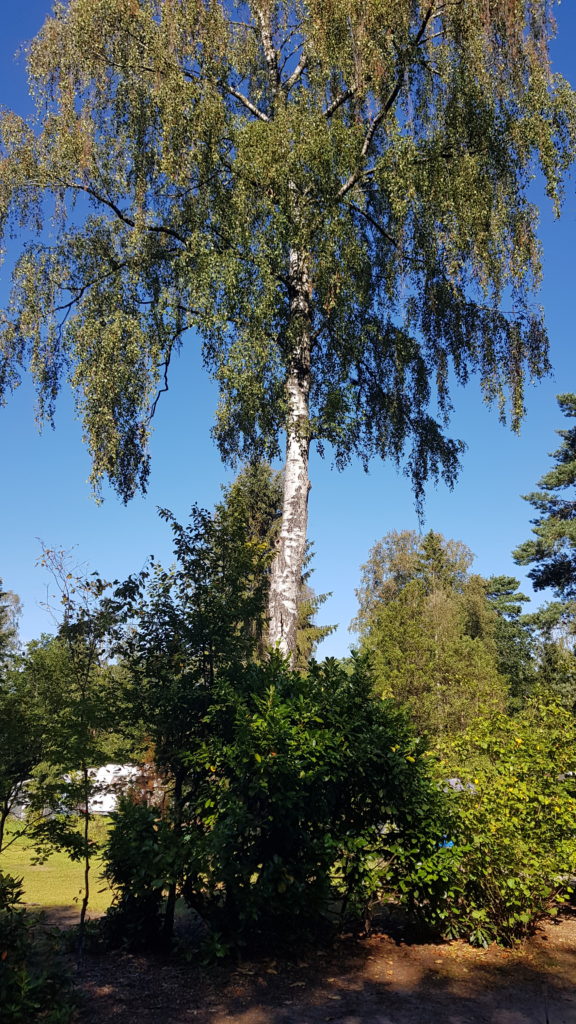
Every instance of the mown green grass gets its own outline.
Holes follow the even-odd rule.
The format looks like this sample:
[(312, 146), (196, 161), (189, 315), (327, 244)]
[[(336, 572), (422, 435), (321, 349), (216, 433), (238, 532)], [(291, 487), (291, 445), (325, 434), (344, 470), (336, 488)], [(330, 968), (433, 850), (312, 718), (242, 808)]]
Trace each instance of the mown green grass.
[[(42, 864), (34, 864), (34, 851), (26, 838), (22, 837), (12, 842), (0, 855), (0, 869), (4, 872), (23, 879), (24, 900), (27, 905), (47, 908), (60, 907), (80, 908), (83, 892), (83, 864), (71, 861), (63, 852), (55, 852)], [(102, 863), (96, 856), (92, 862), (90, 873), (90, 896), (88, 912), (92, 916), (103, 913), (111, 903), (112, 894), (106, 882), (100, 878)], [(91, 826), (91, 838), (98, 840), (103, 839), (109, 826), (109, 819), (96, 819)], [(15, 825), (9, 823), (7, 839), (13, 834)]]

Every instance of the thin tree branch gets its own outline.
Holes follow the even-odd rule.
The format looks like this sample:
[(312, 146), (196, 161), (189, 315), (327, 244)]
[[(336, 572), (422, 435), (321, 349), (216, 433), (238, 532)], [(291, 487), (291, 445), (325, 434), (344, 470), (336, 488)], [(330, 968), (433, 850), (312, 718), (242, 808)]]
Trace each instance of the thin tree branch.
[[(163, 365), (164, 377), (163, 386), (158, 391), (150, 410), (149, 420), (153, 420), (161, 394), (169, 391), (168, 374), (173, 348), (176, 338), (174, 338), (171, 344), (165, 361)], [(178, 333), (183, 333), (184, 329)]]
[(71, 287), (66, 288), (66, 291), (75, 292), (69, 302), (54, 307), (54, 312), (67, 311), (77, 302), (82, 298), (86, 291), (95, 285), (99, 284), (106, 280), (123, 269), (128, 265), (127, 260), (115, 265), (107, 272), (82, 285), (75, 288)]
[(287, 32), (283, 40), (280, 44), (279, 48), (279, 52), (281, 52), (286, 48), (297, 33), (301, 33), (301, 29), (302, 27), (300, 23), (292, 26), (286, 26)]
[(339, 96), (335, 98), (331, 104), (323, 110), (323, 116), (330, 118), (339, 108), (341, 106), (356, 95), (357, 91), (357, 87), (353, 87), (340, 94)]
[[(290, 52), (285, 55), (283, 60), (279, 63), (279, 67), (280, 77), (281, 77), (287, 65), (290, 61), (294, 55), (300, 52), (302, 48), (302, 44), (300, 41)], [(282, 51), (282, 48), (279, 49), (279, 55)]]
[(425, 44), (432, 41), (437, 38), (445, 37), (446, 33), (446, 29), (443, 29), (431, 35), (422, 37), (420, 41), (420, 45)]
[(366, 219), (394, 248), (398, 249), (399, 245), (398, 241), (388, 233), (386, 229), (368, 212), (350, 201), (347, 205), (348, 209), (360, 215)]
[(242, 105), (259, 119), (264, 122), (269, 122), (270, 118), (262, 111), (247, 97), (242, 93), (233, 87), (222, 82), (217, 83), (222, 86), (227, 92), (238, 100)]
[(257, 30), (255, 25), (249, 22), (241, 21), (230, 20), (230, 25), (237, 27), (241, 27), (249, 29), (252, 31), (256, 31)]
[[(337, 193), (337, 199), (341, 199), (355, 186), (362, 176), (363, 171), (362, 164), (368, 153), (376, 132), (396, 101), (404, 83), (406, 71), (406, 64), (403, 64), (398, 73), (395, 85), (378, 113), (371, 122), (363, 142), (359, 157), (359, 165)], [(413, 53), (420, 43), (425, 33), (434, 10), (431, 4), (425, 15), (418, 32), (410, 48)]]
[[(177, 62), (175, 66), (188, 79), (193, 81), (198, 80), (206, 81), (216, 86), (220, 86), (237, 99), (251, 112), (261, 120), (268, 121), (269, 117), (242, 93), (221, 80), (213, 79), (185, 68)], [(106, 54), (98, 54), (103, 63), (107, 66), (124, 70), (128, 68), (136, 68), (147, 73), (157, 75), (165, 75), (166, 71), (161, 68), (144, 64), (132, 65), (112, 61)], [(251, 26), (255, 31), (255, 26)]]
[[(83, 192), (89, 195), (98, 202), (112, 210), (119, 220), (128, 226), (133, 228), (136, 226), (135, 221), (124, 212), (113, 200), (108, 197), (104, 196), (91, 186), (79, 183), (60, 181), (60, 183), (63, 187)], [(164, 234), (175, 239), (184, 245), (186, 241), (185, 237), (173, 228), (163, 225), (146, 225), (146, 230), (151, 232)]]
[(265, 122), (269, 121), (269, 116), (253, 103), (246, 95), (227, 83), (220, 79), (213, 79), (192, 70), (186, 69), (180, 65), (180, 70), (184, 77), (194, 81), (205, 81), (214, 86), (222, 88), (236, 99), (257, 118)]
[(349, 201), (346, 205), (349, 210), (360, 215), (399, 252), (403, 261), (408, 262), (417, 266), (424, 266), (424, 261), (420, 258), (408, 254), (401, 250), (400, 244), (386, 229), (382, 224), (367, 211)]
[(282, 88), (287, 95), (300, 78), (307, 66), (307, 55), (303, 53), (295, 69), (286, 81), (283, 83)]

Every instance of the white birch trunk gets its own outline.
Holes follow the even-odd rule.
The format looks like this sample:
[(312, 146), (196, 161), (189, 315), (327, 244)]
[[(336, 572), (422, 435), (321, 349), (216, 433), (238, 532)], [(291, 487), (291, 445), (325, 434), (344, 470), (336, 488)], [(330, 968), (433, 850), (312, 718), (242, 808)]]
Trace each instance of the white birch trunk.
[(309, 481), (308, 469), (310, 440), (309, 429), (310, 351), (311, 344), (310, 313), (311, 288), (305, 257), (293, 251), (290, 255), (290, 275), (292, 287), (291, 316), (296, 338), (286, 378), (287, 421), (286, 428), (286, 456), (282, 519), (271, 574), (269, 601), (269, 643), (287, 657), (293, 667), (295, 658), (299, 599), (303, 565), (306, 551)]

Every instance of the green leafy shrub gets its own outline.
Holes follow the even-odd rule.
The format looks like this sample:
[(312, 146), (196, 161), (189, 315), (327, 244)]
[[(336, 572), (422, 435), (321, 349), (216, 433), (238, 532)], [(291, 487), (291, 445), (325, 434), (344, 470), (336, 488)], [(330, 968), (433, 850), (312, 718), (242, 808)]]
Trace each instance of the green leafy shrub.
[(189, 851), (182, 884), (184, 897), (212, 927), (224, 944), (289, 941), (301, 930), (311, 933), (348, 913), (359, 913), (380, 887), (388, 871), (389, 849), (396, 841), (417, 847), (423, 819), (436, 818), (440, 796), (429, 774), (423, 743), (414, 737), (403, 711), (392, 701), (375, 697), (365, 663), (358, 661), (350, 674), (332, 660), (313, 667), (306, 676), (289, 671), (279, 659), (264, 664), (237, 668), (216, 683), (203, 723), (203, 734), (188, 760), (195, 779), (181, 836)]
[(156, 809), (122, 798), (117, 811), (111, 815), (113, 821), (103, 858), (105, 867), (104, 874), (116, 893), (103, 921), (103, 933), (110, 946), (124, 945), (133, 950), (156, 947), (160, 944), (162, 935), (164, 891), (171, 879), (170, 851), (174, 844), (168, 828)]
[(573, 717), (558, 704), (536, 696), (518, 716), (494, 714), (445, 747), (440, 765), (441, 779), (461, 779), (454, 790), (445, 780), (443, 786), (450, 798), (451, 821), (446, 843), (421, 860), (414, 859), (408, 851), (400, 851), (399, 889), (403, 900), (417, 916), (449, 937), (464, 936), (477, 945), (495, 940), (507, 943), (526, 934), (540, 916), (556, 912), (556, 905), (571, 893), (570, 881), (576, 872), (576, 729)]
[(363, 660), (345, 670), (332, 660), (313, 667), (306, 675), (290, 671), (280, 657), (263, 664), (238, 665), (217, 675), (210, 685), (190, 682), (186, 744), (178, 748), (177, 772), (172, 779), (172, 804), (162, 816), (146, 808), (124, 803), (116, 815), (105, 855), (106, 875), (118, 894), (106, 926), (118, 940), (153, 945), (161, 935), (162, 919), (169, 924), (169, 903), (172, 884), (211, 929), (211, 948), (220, 956), (236, 946), (293, 942), (301, 933), (317, 934), (363, 912), (389, 872), (390, 848), (398, 841), (416, 850), (426, 821), (437, 820), (441, 796), (430, 773), (423, 742), (414, 737), (404, 711), (392, 701), (376, 697)]
[(72, 1020), (73, 1008), (69, 992), (69, 984), (58, 958), (54, 942), (49, 933), (35, 930), (36, 919), (25, 911), (22, 905), (23, 888), (20, 880), (0, 872), (0, 1018), (3, 1024), (31, 1024), (36, 1021), (45, 1024), (65, 1024)]

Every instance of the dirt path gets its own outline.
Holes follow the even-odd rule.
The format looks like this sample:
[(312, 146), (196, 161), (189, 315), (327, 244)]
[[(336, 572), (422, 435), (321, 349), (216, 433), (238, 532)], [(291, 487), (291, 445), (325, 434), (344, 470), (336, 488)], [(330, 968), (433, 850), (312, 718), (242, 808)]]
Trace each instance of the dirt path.
[(498, 1024), (576, 1024), (576, 915), (556, 925), (546, 924), (536, 936), (517, 950), (475, 950), (460, 942), (441, 945), (408, 945), (385, 936), (375, 936), (360, 944), (342, 943), (337, 950), (288, 966), (271, 961), (212, 971), (147, 958), (124, 955), (87, 958), (76, 978), (86, 999), (79, 1017), (83, 1024), (320, 1024)]

